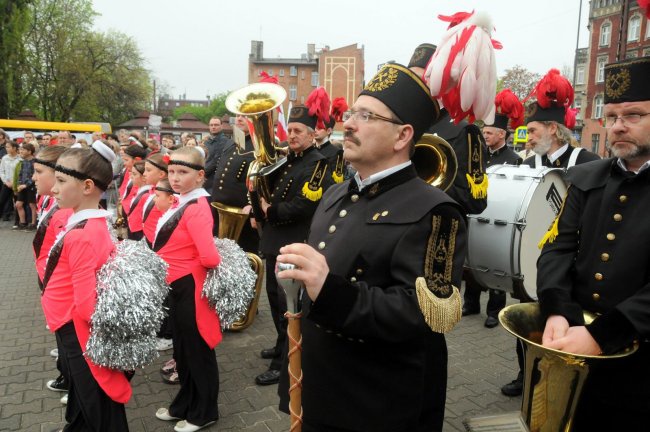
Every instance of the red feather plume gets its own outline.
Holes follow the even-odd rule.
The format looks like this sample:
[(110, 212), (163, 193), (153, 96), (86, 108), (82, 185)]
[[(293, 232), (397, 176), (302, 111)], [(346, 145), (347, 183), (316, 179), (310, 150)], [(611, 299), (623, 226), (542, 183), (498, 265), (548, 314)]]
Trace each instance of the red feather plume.
[(643, 10), (647, 19), (650, 19), (650, 0), (637, 0), (637, 2), (642, 10)]
[(336, 122), (341, 122), (342, 120), (343, 113), (349, 109), (348, 105), (343, 97), (336, 97), (332, 102), (331, 116), (335, 119)]
[(495, 102), (496, 108), (496, 112), (507, 116), (510, 120), (510, 124), (511, 128), (515, 129), (523, 124), (524, 120), (524, 106), (516, 95), (509, 89), (505, 89), (496, 95)]
[(537, 102), (542, 108), (546, 109), (552, 106), (561, 107), (568, 107), (572, 105), (574, 100), (574, 90), (567, 78), (563, 77), (558, 69), (551, 69), (538, 83), (532, 93), (536, 96)]
[(459, 24), (467, 19), (474, 14), (474, 11), (470, 12), (458, 12), (453, 14), (449, 16), (443, 15), (438, 15), (438, 18), (442, 21), (450, 23), (447, 30)]
[(270, 76), (266, 71), (262, 71), (260, 75), (261, 77), (260, 81), (258, 82), (265, 83), (269, 83), (278, 84), (278, 78), (275, 76)]
[(319, 87), (310, 93), (304, 105), (308, 108), (310, 116), (317, 116), (317, 128), (324, 129), (327, 122), (329, 122), (330, 100), (329, 96), (323, 87)]

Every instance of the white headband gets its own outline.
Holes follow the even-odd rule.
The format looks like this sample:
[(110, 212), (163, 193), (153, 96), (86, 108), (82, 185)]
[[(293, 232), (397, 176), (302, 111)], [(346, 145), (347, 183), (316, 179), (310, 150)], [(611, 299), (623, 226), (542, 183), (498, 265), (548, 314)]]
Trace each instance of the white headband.
[(95, 140), (92, 145), (91, 148), (95, 151), (106, 160), (111, 164), (116, 158), (114, 151), (109, 148), (106, 144), (99, 140)]

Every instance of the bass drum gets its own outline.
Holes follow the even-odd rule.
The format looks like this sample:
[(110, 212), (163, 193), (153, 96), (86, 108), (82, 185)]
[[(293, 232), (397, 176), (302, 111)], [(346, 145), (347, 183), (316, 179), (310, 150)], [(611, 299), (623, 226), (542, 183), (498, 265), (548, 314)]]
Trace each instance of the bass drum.
[(567, 190), (563, 169), (545, 168), (531, 168), (525, 165), (520, 166), (496, 165), (487, 168), (488, 182), (487, 208), (480, 215), (468, 215), (469, 225), (468, 231), (469, 235), (467, 267), (479, 283), (485, 287), (510, 292), (514, 298), (524, 301), (536, 301), (536, 282), (537, 272), (536, 263), (540, 253), (538, 245), (559, 212)]

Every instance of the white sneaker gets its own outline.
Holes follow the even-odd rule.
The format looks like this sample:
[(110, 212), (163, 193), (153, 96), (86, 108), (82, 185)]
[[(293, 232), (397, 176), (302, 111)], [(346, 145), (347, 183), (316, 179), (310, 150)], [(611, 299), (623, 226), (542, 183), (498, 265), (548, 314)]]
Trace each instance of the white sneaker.
[(159, 351), (165, 351), (170, 349), (173, 348), (173, 343), (172, 339), (159, 338), (158, 340), (157, 338), (156, 349)]
[(171, 416), (167, 408), (161, 408), (157, 410), (156, 414), (155, 414), (158, 419), (166, 421), (180, 420), (179, 418)]
[(174, 431), (179, 432), (194, 432), (205, 428), (215, 423), (214, 421), (208, 423), (202, 426), (198, 426), (188, 422), (186, 420), (182, 420), (178, 422), (174, 428)]
[(64, 405), (67, 405), (68, 401), (68, 393), (65, 394), (65, 395), (60, 398), (60, 402)]
[(56, 358), (58, 357), (58, 348), (57, 348), (50, 350), (50, 356)]

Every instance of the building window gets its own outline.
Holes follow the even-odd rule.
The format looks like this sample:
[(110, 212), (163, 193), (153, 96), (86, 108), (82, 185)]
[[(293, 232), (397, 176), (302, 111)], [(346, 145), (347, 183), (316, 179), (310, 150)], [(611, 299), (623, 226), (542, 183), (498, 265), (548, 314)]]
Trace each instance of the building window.
[(592, 152), (596, 154), (598, 154), (600, 145), (600, 134), (592, 134)]
[(627, 59), (634, 58), (638, 58), (638, 52), (637, 50), (633, 50), (631, 51), (627, 51), (625, 55), (626, 60)]
[(580, 66), (577, 68), (576, 77), (576, 85), (583, 85), (585, 80), (585, 68), (584, 66)]
[(634, 15), (636, 16), (631, 17), (628, 24), (628, 34), (627, 41), (638, 41), (640, 36), (640, 31), (641, 19), (639, 15)]
[(577, 98), (574, 101), (574, 108), (578, 110), (576, 117), (577, 119), (581, 119), (581, 121), (584, 117), (581, 110), (582, 100)]
[(280, 77), (284, 77), (285, 75), (285, 71), (284, 69), (280, 69), (279, 74)]
[(300, 103), (303, 104), (305, 103), (305, 98), (306, 97), (302, 96), (301, 97)]
[(305, 71), (303, 70), (301, 70), (301, 79), (303, 79), (304, 81), (305, 77)]
[(289, 88), (289, 98), (291, 101), (295, 101), (297, 98), (297, 86), (295, 85), (290, 85)]
[(262, 72), (262, 69), (258, 69), (257, 72), (257, 76), (261, 76)]
[(267, 72), (269, 76), (273, 76), (274, 74), (274, 73), (273, 69), (269, 69), (268, 72)]
[(594, 105), (593, 118), (596, 119), (601, 119), (603, 115), (603, 95), (601, 94), (602, 95), (597, 95), (594, 99)]
[(290, 76), (297, 76), (297, 67), (295, 66), (291, 66), (290, 69)]
[(318, 72), (312, 72), (311, 75), (311, 84), (313, 87), (317, 87), (318, 85), (319, 80), (319, 76)]
[(608, 21), (601, 26), (600, 37), (599, 46), (608, 46), (610, 45), (611, 37), (611, 25)]
[(650, 18), (648, 18), (646, 22), (646, 30), (645, 37), (646, 39), (650, 39)]
[(596, 83), (600, 83), (604, 81), (604, 67), (608, 60), (607, 57), (601, 57), (597, 59)]

